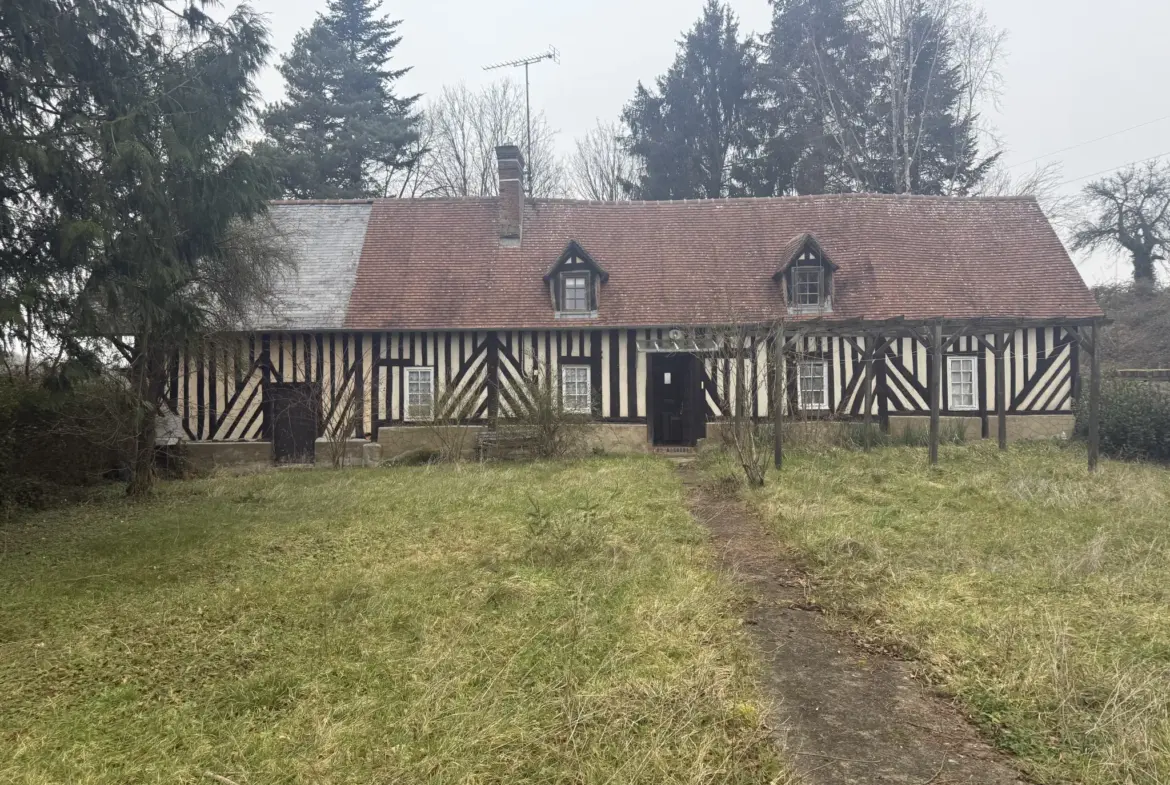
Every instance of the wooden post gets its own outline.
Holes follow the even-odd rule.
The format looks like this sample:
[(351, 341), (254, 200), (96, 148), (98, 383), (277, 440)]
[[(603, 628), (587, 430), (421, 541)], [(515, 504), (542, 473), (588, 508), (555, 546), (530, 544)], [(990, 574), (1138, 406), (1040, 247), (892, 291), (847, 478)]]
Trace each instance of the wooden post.
[(782, 435), (783, 408), (786, 395), (786, 389), (785, 370), (783, 361), (785, 340), (785, 332), (782, 325), (777, 332), (773, 357), (774, 377), (774, 386), (772, 399), (774, 414), (774, 464), (776, 469), (781, 469), (783, 460)]
[(869, 451), (872, 445), (872, 423), (874, 360), (874, 337), (865, 334), (862, 338), (865, 348), (863, 353), (864, 371), (863, 423), (864, 433), (864, 450)]
[(1088, 470), (1095, 473), (1098, 463), (1100, 438), (1099, 429), (1100, 389), (1101, 380), (1098, 324), (1094, 321), (1091, 326), (1090, 341), (1090, 373), (1088, 443)]
[(994, 351), (995, 375), (995, 405), (997, 414), (998, 446), (1000, 450), (1007, 450), (1007, 430), (1006, 411), (1007, 407), (1006, 392), (1006, 369), (1005, 365), (1006, 335), (1002, 333), (996, 333)]
[(937, 324), (932, 327), (930, 350), (932, 375), (930, 393), (930, 422), (929, 445), (929, 461), (932, 466), (937, 465), (939, 456), (940, 424), (941, 391), (942, 381), (942, 351), (943, 341), (941, 324)]

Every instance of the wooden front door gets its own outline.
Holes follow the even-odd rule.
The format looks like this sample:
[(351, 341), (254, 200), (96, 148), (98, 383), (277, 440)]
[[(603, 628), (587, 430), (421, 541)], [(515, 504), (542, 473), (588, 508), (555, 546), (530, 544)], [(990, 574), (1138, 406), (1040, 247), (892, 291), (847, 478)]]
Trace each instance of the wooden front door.
[(700, 404), (702, 397), (698, 392), (699, 376), (697, 369), (697, 360), (693, 354), (651, 354), (648, 371), (650, 375), (650, 411), (653, 443), (657, 445), (694, 445), (703, 434), (705, 422)]
[(270, 383), (265, 390), (265, 399), (269, 420), (274, 460), (278, 463), (313, 463), (315, 459), (315, 442), (319, 431), (320, 389), (316, 383)]

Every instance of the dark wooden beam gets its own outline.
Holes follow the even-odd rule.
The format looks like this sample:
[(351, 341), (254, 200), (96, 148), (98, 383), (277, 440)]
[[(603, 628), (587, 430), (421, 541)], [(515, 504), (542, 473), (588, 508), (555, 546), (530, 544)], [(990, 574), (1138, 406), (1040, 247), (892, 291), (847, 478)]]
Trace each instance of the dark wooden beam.
[(782, 468), (783, 458), (783, 411), (786, 394), (786, 374), (783, 365), (784, 352), (786, 347), (785, 334), (783, 326), (778, 329), (773, 356), (774, 379), (772, 400), (774, 413), (773, 421), (774, 425), (774, 464), (776, 469)]
[(874, 355), (873, 348), (876, 341), (875, 336), (867, 335), (863, 337), (865, 349), (863, 354), (864, 372), (863, 424), (864, 434), (864, 450), (869, 451), (872, 445), (872, 417), (873, 395), (874, 365)]
[(1100, 357), (1098, 337), (1098, 326), (1095, 322), (1091, 327), (1090, 374), (1088, 440), (1088, 468), (1090, 472), (1095, 472), (1098, 464), (1100, 439), (1099, 428), (1101, 371), (1100, 366)]
[(995, 381), (995, 406), (997, 414), (998, 445), (1000, 450), (1007, 450), (1007, 435), (1006, 412), (1007, 407), (1005, 354), (1006, 348), (1006, 334), (1001, 332), (995, 334), (994, 357)]
[(932, 328), (932, 333), (930, 343), (932, 377), (930, 384), (930, 421), (929, 444), (929, 462), (933, 466), (938, 464), (939, 454), (942, 369), (943, 337), (941, 324), (935, 324)]

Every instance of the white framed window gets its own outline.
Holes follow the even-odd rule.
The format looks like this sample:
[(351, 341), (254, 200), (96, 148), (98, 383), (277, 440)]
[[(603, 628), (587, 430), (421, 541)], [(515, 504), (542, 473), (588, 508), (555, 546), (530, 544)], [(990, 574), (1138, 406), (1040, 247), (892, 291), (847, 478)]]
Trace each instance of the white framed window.
[(975, 357), (965, 356), (948, 357), (948, 407), (952, 410), (973, 410), (978, 408), (978, 383), (977, 362)]
[(568, 412), (587, 414), (591, 412), (591, 379), (589, 366), (569, 365), (561, 365), (561, 389), (563, 409)]
[(797, 386), (799, 405), (802, 410), (823, 410), (828, 408), (826, 376), (826, 363), (822, 360), (806, 360), (797, 363)]
[(404, 417), (406, 421), (423, 420), (429, 420), (433, 418), (434, 399), (434, 377), (433, 368), (427, 367), (406, 368), (406, 411)]
[(562, 280), (562, 291), (561, 310), (568, 312), (584, 312), (589, 310), (588, 301), (588, 274), (575, 273), (563, 275)]
[(823, 272), (820, 266), (799, 265), (793, 268), (793, 304), (797, 306), (819, 306), (822, 301), (822, 294)]

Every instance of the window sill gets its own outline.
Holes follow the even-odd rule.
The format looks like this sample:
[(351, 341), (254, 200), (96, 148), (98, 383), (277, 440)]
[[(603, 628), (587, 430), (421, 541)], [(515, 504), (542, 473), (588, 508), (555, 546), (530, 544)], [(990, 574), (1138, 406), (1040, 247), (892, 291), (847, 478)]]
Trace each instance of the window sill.
[(833, 310), (830, 302), (823, 305), (805, 305), (803, 306), (789, 305), (787, 309), (788, 314), (793, 315), (804, 315), (831, 314)]
[(554, 318), (558, 320), (588, 320), (598, 318), (598, 313), (595, 309), (594, 311), (568, 312), (558, 311), (554, 313)]

